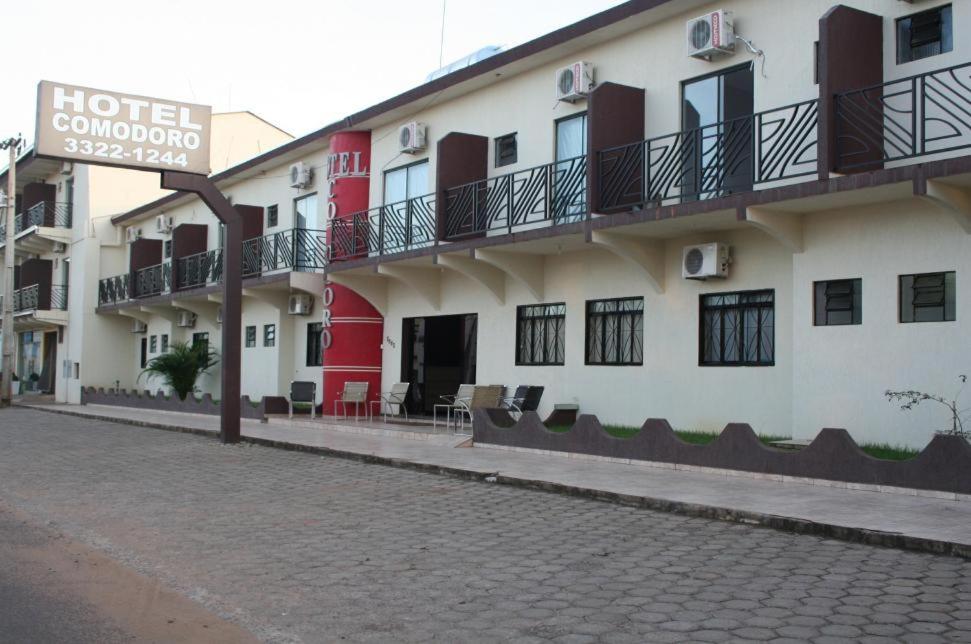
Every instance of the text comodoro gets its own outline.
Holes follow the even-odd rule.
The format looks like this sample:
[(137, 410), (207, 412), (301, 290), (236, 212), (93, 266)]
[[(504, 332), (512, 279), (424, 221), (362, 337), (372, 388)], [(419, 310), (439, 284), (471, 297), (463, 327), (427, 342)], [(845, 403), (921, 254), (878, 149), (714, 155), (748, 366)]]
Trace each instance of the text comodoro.
[[(92, 94), (86, 98), (82, 91), (68, 92), (57, 86), (54, 91), (54, 109), (61, 110), (71, 107), (76, 113), (72, 115), (64, 111), (58, 111), (52, 117), (52, 125), (58, 132), (72, 132), (76, 134), (140, 143), (148, 143), (192, 150), (199, 149), (201, 138), (197, 131), (202, 129), (201, 125), (191, 122), (188, 109), (168, 104), (128, 98), (119, 99), (106, 94)], [(128, 113), (128, 120), (115, 120), (111, 118), (120, 115), (124, 105)], [(143, 111), (153, 125), (134, 122), (143, 119)], [(85, 105), (94, 116), (83, 113)]]

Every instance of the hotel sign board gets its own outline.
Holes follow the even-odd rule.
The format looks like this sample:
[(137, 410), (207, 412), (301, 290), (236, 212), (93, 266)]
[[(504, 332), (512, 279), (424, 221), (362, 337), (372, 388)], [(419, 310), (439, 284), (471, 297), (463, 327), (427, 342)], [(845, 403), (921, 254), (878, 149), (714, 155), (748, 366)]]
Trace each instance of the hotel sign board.
[(210, 174), (210, 151), (211, 107), (89, 88), (42, 80), (38, 85), (35, 151), (36, 156), (150, 171), (171, 171), (205, 175)]

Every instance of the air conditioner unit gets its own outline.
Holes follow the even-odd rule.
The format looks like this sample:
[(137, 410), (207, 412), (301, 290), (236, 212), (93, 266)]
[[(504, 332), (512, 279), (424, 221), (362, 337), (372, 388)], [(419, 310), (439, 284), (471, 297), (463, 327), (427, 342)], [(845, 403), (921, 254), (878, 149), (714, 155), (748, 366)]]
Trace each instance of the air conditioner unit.
[(60, 242), (54, 242), (52, 250), (56, 254), (62, 254), (66, 252), (67, 248), (66, 243)]
[(221, 325), (223, 321), (223, 308), (224, 307), (220, 306), (217, 308), (216, 315), (216, 320), (217, 324)]
[(140, 228), (136, 228), (132, 227), (127, 229), (126, 233), (126, 237), (128, 242), (134, 242), (142, 237), (142, 232)]
[(419, 122), (411, 122), (401, 126), (399, 133), (399, 151), (403, 153), (407, 153), (411, 154), (422, 151), (426, 148), (426, 125)]
[(131, 332), (134, 334), (142, 334), (147, 332), (147, 324), (146, 324), (140, 320), (132, 319)]
[(294, 188), (306, 188), (311, 185), (313, 177), (312, 168), (307, 164), (303, 162), (298, 162), (291, 165), (289, 170), (290, 176), (290, 186)]
[(166, 234), (170, 233), (173, 227), (173, 217), (163, 214), (156, 217), (156, 231), (162, 234)]
[(735, 39), (734, 24), (731, 12), (717, 10), (703, 16), (688, 21), (686, 27), (688, 56), (709, 60), (717, 56), (722, 56), (734, 53), (735, 47)]
[(592, 65), (582, 61), (560, 69), (556, 73), (556, 84), (555, 91), (556, 99), (560, 101), (572, 102), (586, 97), (594, 86), (594, 69)]
[(180, 311), (177, 320), (177, 326), (184, 328), (193, 328), (196, 324), (196, 314), (189, 311)]
[(719, 243), (708, 243), (684, 247), (682, 257), (682, 277), (686, 279), (704, 280), (712, 277), (724, 278), (728, 276), (728, 267), (731, 262), (730, 249), (727, 244)]
[(289, 297), (288, 311), (290, 315), (300, 315), (305, 316), (310, 314), (312, 310), (313, 298), (307, 294), (294, 294)]

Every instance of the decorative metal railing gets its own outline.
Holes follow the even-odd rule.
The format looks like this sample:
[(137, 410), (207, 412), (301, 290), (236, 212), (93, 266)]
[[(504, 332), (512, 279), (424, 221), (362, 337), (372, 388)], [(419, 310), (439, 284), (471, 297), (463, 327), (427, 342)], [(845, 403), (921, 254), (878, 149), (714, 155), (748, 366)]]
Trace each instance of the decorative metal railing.
[(381, 255), (397, 253), (434, 244), (436, 237), (436, 206), (434, 193), (377, 207), (341, 218), (332, 220), (330, 230), (330, 251), (332, 259), (345, 259), (373, 254)]
[(178, 289), (194, 288), (221, 281), (223, 268), (223, 254), (222, 249), (215, 249), (177, 259), (177, 275), (176, 284)]
[(38, 309), (39, 291), (39, 284), (30, 286), (15, 290), (13, 294), (13, 308), (15, 312), (34, 310)]
[(130, 283), (130, 277), (128, 273), (99, 280), (98, 302), (99, 306), (126, 301), (131, 298)]
[(598, 169), (600, 200), (598, 213), (638, 207), (707, 199), (752, 190), (773, 182), (817, 173), (817, 101), (816, 99), (605, 150), (598, 152)]
[(268, 234), (244, 241), (242, 251), (243, 277), (249, 277), (272, 271), (287, 269), (307, 272), (327, 268), (328, 251), (325, 231), (297, 228)]
[(549, 222), (554, 225), (581, 221), (588, 216), (586, 185), (587, 160), (585, 155), (556, 162), (447, 189), (444, 194), (445, 239), (453, 240), (499, 230), (510, 232), (517, 228)]
[[(16, 215), (14, 219), (14, 234), (16, 235), (33, 226), (48, 227), (71, 228), (72, 224), (72, 213), (73, 209), (71, 204), (59, 202), (51, 203), (39, 202), (25, 211)], [(0, 217), (0, 243), (5, 243), (6, 227), (6, 217)]]
[(839, 94), (835, 97), (836, 114), (837, 169), (847, 169), (945, 152), (971, 147), (971, 62)]
[(170, 260), (163, 263), (145, 268), (134, 272), (134, 279), (133, 296), (136, 298), (141, 298), (157, 296), (171, 291), (172, 277), (172, 269)]
[(64, 202), (39, 202), (24, 212), (23, 228), (17, 232), (33, 226), (65, 228), (72, 228), (72, 204)]
[(66, 311), (68, 308), (68, 285), (51, 285), (51, 291), (50, 310), (62, 310)]

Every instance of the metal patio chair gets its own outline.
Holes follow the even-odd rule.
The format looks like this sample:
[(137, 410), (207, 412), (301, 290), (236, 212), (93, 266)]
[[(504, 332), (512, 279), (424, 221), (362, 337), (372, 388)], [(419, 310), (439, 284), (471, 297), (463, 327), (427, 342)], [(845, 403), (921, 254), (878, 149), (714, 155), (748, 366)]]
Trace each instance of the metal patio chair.
[(291, 381), (288, 404), (289, 412), (289, 419), (293, 418), (294, 403), (311, 403), (311, 419), (315, 419), (316, 395), (316, 383), (311, 381)]
[(520, 416), (526, 411), (537, 411), (544, 391), (545, 387), (541, 386), (535, 386), (519, 385), (516, 389), (513, 395), (502, 399), (501, 408), (505, 409)]
[(337, 408), (339, 403), (342, 406), (345, 420), (347, 417), (347, 405), (352, 403), (355, 407), (355, 420), (358, 421), (360, 417), (358, 405), (364, 404), (365, 415), (369, 413), (367, 405), (368, 382), (345, 382), (343, 390), (334, 402), (334, 416), (337, 417)]
[(450, 423), (450, 413), (455, 410), (459, 400), (463, 400), (470, 399), (476, 386), (472, 384), (461, 384), (458, 389), (456, 394), (452, 395), (443, 395), (439, 398), (445, 402), (433, 405), (433, 427), (437, 427), (437, 415), (439, 408), (444, 408), (446, 416), (445, 422), (447, 430)]
[(410, 383), (394, 383), (390, 391), (380, 393), (380, 400), (374, 400), (369, 403), (372, 407), (376, 404), (379, 406), (379, 410), (383, 410), (383, 421), (387, 422), (388, 411), (396, 405), (397, 411), (393, 411), (392, 415), (403, 413), (406, 421), (408, 418), (408, 413), (405, 404), (410, 386)]
[(464, 423), (466, 415), (469, 419), (470, 427), (472, 423), (472, 414), (473, 410), (483, 408), (495, 408), (499, 406), (505, 387), (501, 385), (476, 385), (474, 389), (472, 396), (468, 398), (457, 401), (455, 412), (459, 419), (461, 424), (456, 429), (460, 431), (464, 429)]

